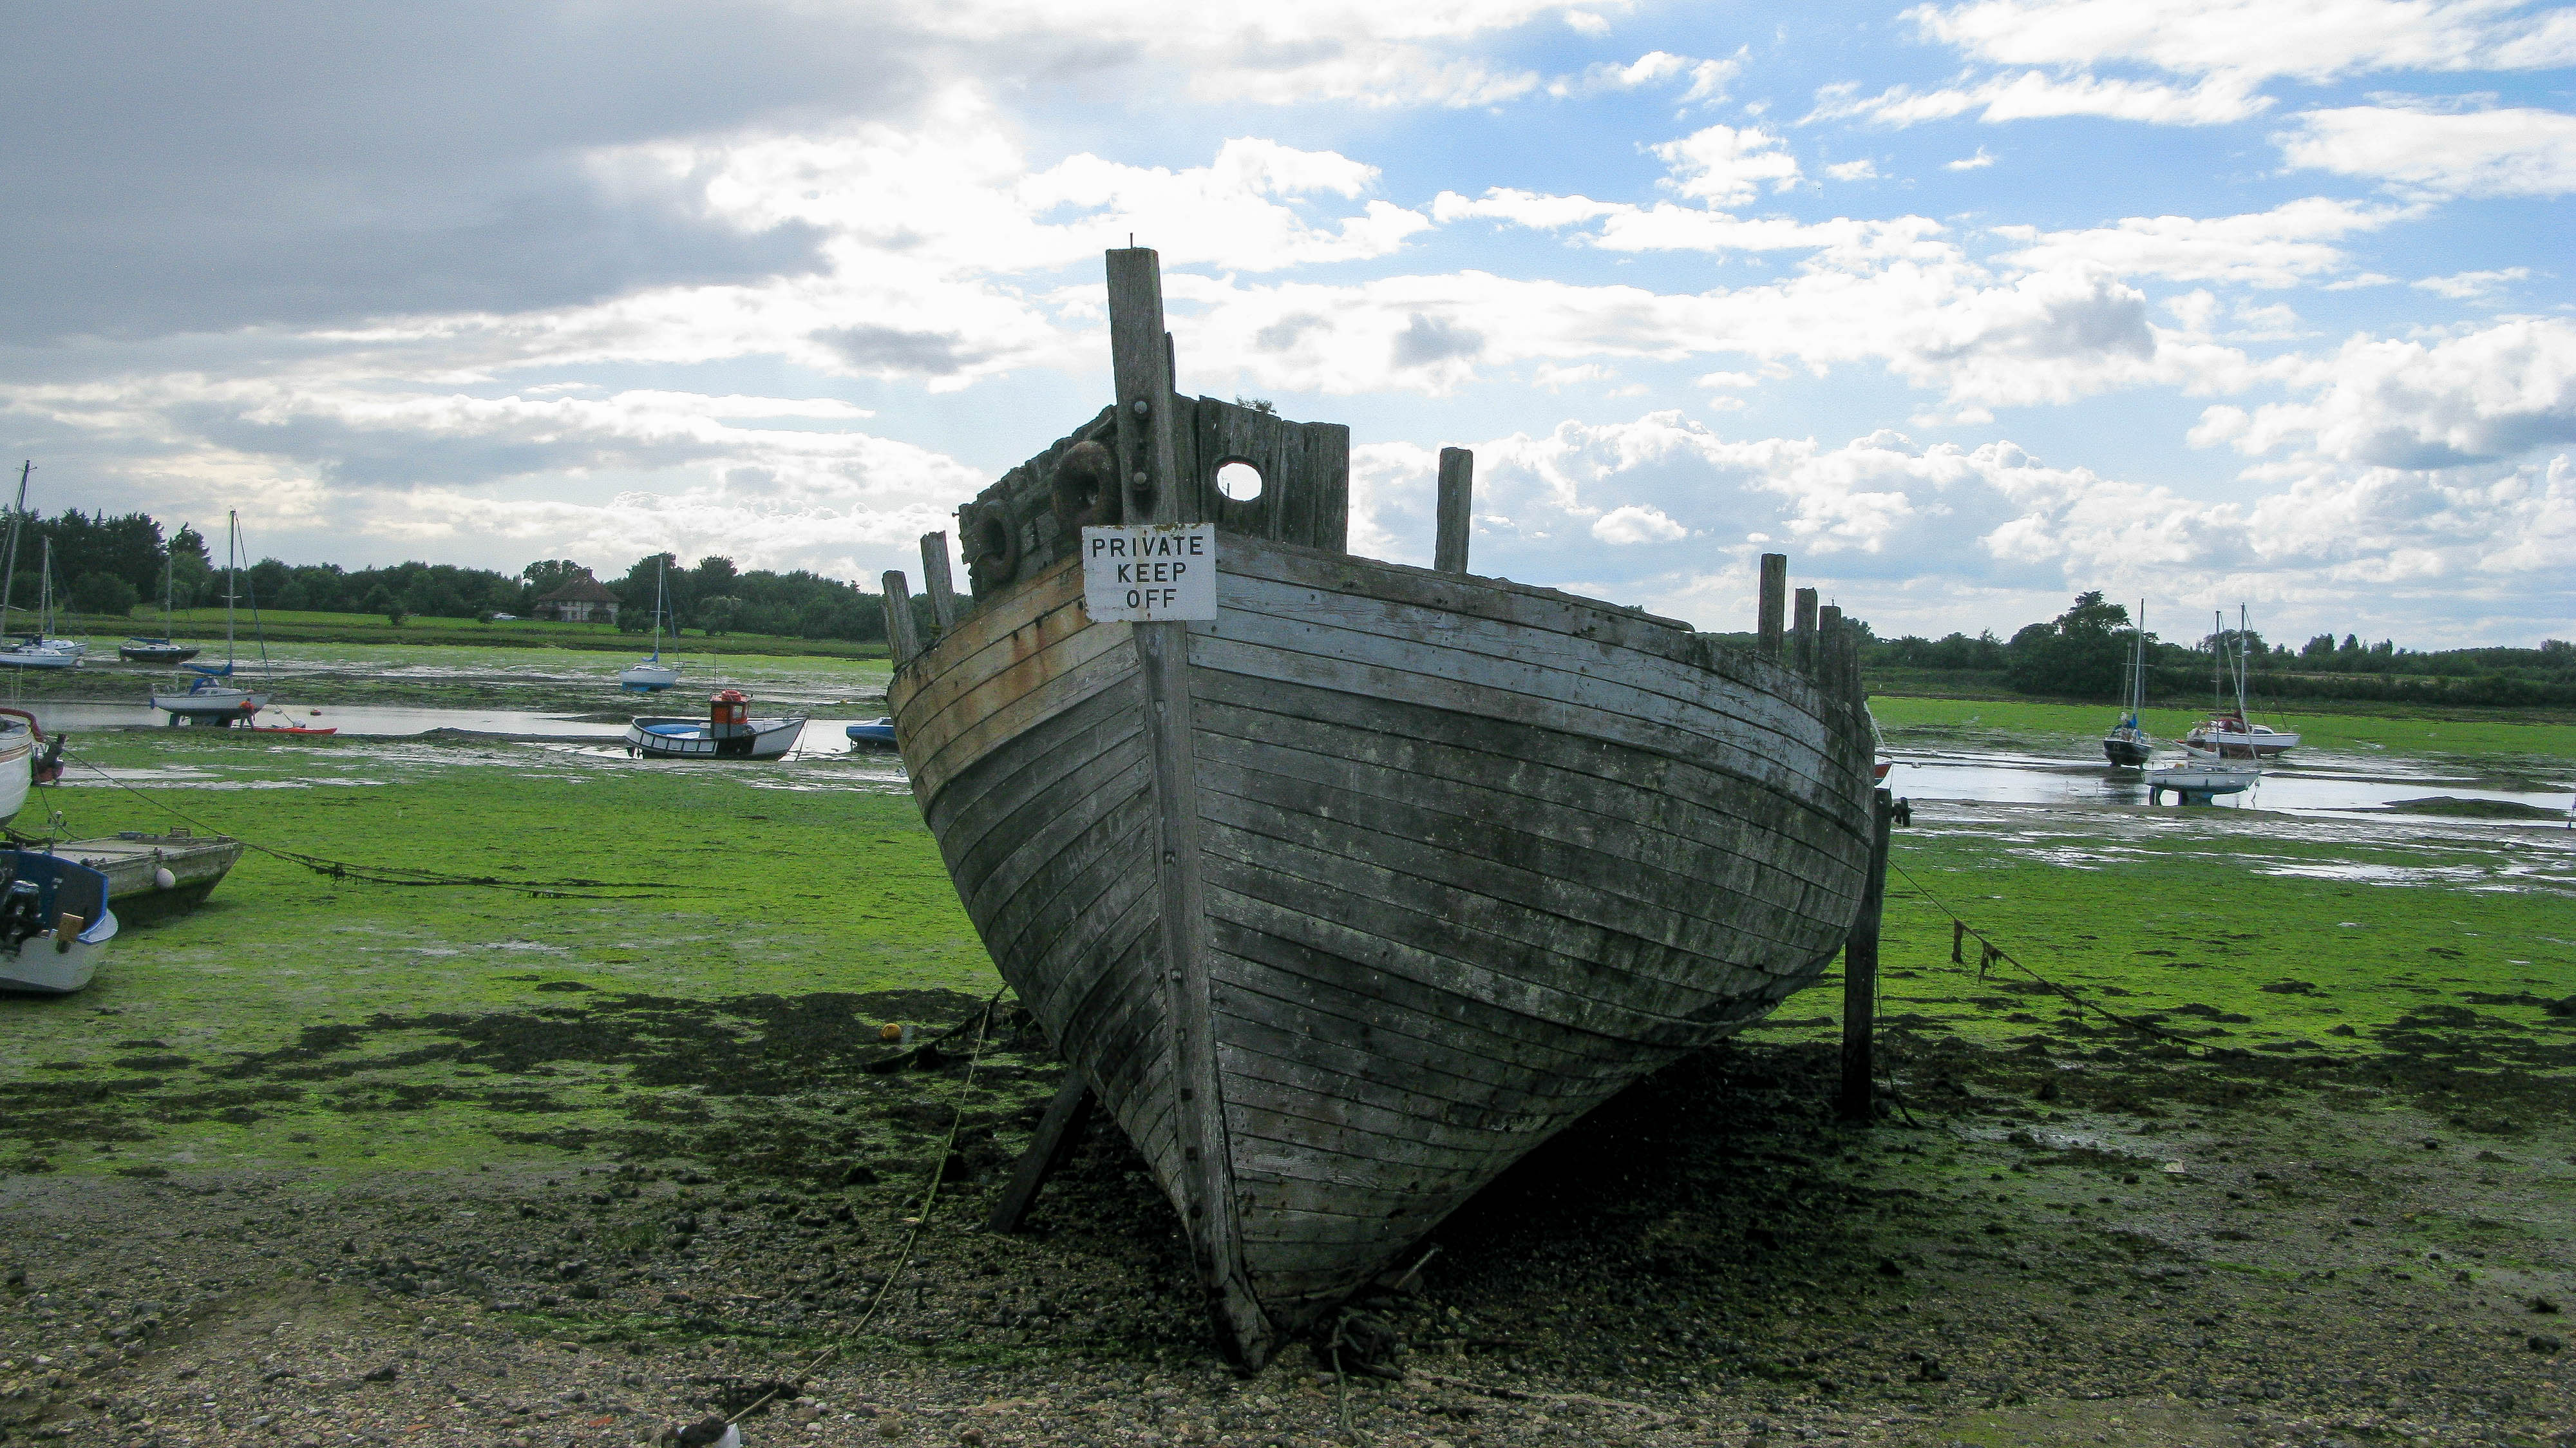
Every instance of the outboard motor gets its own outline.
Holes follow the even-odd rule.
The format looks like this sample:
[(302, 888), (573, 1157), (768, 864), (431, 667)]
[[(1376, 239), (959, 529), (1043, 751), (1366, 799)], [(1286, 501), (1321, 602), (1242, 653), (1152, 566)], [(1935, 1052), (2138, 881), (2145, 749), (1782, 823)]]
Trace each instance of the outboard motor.
[(34, 760), (31, 770), (31, 782), (38, 785), (47, 785), (56, 782), (63, 772), (62, 753), (66, 736), (56, 734), (49, 737), (44, 753)]
[(13, 878), (0, 893), (0, 947), (15, 955), (26, 940), (42, 932), (46, 927), (42, 912), (41, 888), (36, 881)]

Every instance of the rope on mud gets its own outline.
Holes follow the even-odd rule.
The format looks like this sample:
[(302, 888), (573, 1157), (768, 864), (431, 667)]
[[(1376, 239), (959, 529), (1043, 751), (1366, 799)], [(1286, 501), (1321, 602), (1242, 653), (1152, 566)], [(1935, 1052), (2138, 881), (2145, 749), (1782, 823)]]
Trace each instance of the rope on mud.
[[(976, 1017), (976, 1036), (956, 1098), (951, 1123), (933, 1161), (920, 1204), (894, 1262), (856, 1324), (800, 1368), (782, 1386), (799, 1388), (812, 1373), (845, 1351), (872, 1323), (910, 1262), (929, 1221), (970, 1100), (981, 1055), (987, 1043), (992, 1014), (1008, 987), (996, 991)], [(774, 1400), (782, 1389), (776, 1387), (726, 1418), (727, 1425), (735, 1425)]]
[[(510, 880), (495, 876), (475, 876), (410, 867), (357, 864), (270, 846), (220, 830), (161, 798), (110, 775), (101, 765), (66, 753), (63, 758), (97, 774), (105, 783), (123, 790), (196, 829), (237, 842), (248, 850), (302, 867), (333, 879), (405, 886), (496, 888), (545, 898), (637, 898), (678, 888), (669, 882), (579, 879), (539, 880)], [(23, 839), (12, 831), (8, 837), (13, 841)]]
[(2110, 1010), (2047, 977), (2020, 960), (1949, 907), (1891, 858), (1888, 867), (1954, 925), (1952, 962), (1964, 966), (1963, 941), (1972, 937), (1981, 947), (1976, 973), (1982, 981), (1996, 963), (2008, 964), (2077, 1008), (2149, 1037), (2187, 1049), (2201, 1050), (2198, 1041), (2148, 1021)]

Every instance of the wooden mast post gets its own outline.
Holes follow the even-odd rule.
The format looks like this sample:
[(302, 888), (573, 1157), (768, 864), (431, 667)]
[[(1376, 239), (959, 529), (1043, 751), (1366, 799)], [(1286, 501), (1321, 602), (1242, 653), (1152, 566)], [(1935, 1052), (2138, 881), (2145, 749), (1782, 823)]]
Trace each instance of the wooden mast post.
[(1812, 677), (1815, 671), (1815, 648), (1817, 605), (1817, 590), (1810, 588), (1802, 588), (1795, 591), (1791, 665), (1799, 671)]
[(1468, 569), (1472, 511), (1473, 453), (1465, 448), (1444, 447), (1439, 457), (1434, 569), (1440, 572), (1464, 574)]
[(922, 534), (919, 541), (924, 573), (925, 589), (931, 601), (934, 626), (942, 635), (953, 628), (957, 620), (957, 607), (948, 548), (948, 535), (942, 531)]
[[(1247, 1367), (1266, 1361), (1274, 1335), (1244, 1268), (1215, 1042), (1191, 709), (1187, 623), (1171, 621), (1132, 624), (1145, 702), (1144, 718), (1157, 820), (1158, 965), (1164, 976), (1165, 1025), (1173, 1055), (1174, 1120), (1183, 1164), (1181, 1209), (1221, 1342)], [(1179, 474), (1178, 405), (1172, 377), (1172, 346), (1164, 324), (1157, 254), (1149, 248), (1125, 248), (1106, 253), (1119, 466), (1129, 523), (1199, 522), (1197, 490)]]
[(1873, 791), (1871, 853), (1859, 913), (1847, 938), (1844, 954), (1845, 975), (1841, 1051), (1842, 1073), (1838, 1112), (1844, 1121), (1867, 1122), (1874, 1118), (1874, 1014), (1886, 874), (1888, 869), (1892, 806), (1891, 791), (1881, 786)]
[(920, 651), (920, 647), (906, 577), (902, 572), (889, 570), (882, 575), (882, 602), (890, 653), (894, 664), (900, 668)]
[(1778, 662), (1782, 654), (1787, 592), (1787, 558), (1785, 554), (1767, 553), (1760, 556), (1758, 608), (1758, 647), (1763, 656)]

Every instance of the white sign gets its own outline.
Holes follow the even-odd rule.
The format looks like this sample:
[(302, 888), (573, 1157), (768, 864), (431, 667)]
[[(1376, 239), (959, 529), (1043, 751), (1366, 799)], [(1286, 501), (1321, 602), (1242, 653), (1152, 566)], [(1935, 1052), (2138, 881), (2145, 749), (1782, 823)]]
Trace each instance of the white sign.
[(1183, 524), (1092, 526), (1081, 529), (1086, 612), (1094, 622), (1215, 620), (1216, 616), (1216, 534), (1213, 524)]

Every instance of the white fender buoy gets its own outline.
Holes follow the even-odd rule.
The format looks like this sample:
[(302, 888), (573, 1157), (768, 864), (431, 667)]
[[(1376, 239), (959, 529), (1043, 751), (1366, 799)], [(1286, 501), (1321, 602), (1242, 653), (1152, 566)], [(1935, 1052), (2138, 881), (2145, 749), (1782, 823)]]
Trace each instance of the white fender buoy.
[(165, 866), (156, 867), (152, 878), (156, 887), (165, 890), (173, 888), (177, 882), (174, 873)]

